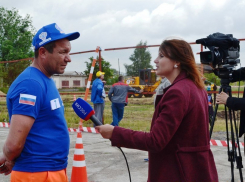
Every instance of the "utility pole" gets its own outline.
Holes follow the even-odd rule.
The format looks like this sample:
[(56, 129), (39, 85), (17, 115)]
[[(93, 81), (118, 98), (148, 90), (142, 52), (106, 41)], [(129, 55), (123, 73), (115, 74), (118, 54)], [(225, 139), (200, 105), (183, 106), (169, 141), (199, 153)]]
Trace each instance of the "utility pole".
[(120, 68), (119, 59), (118, 57), (118, 61), (119, 73), (119, 77), (120, 75)]
[(99, 71), (102, 71), (101, 60), (102, 62), (101, 55), (101, 48), (99, 46)]

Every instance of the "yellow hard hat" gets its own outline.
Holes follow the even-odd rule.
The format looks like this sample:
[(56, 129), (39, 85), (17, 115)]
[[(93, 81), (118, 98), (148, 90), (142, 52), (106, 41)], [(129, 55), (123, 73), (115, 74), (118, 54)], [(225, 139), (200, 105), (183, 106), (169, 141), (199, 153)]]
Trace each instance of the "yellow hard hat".
[(96, 77), (101, 77), (99, 76), (106, 74), (103, 72), (99, 71), (96, 73)]

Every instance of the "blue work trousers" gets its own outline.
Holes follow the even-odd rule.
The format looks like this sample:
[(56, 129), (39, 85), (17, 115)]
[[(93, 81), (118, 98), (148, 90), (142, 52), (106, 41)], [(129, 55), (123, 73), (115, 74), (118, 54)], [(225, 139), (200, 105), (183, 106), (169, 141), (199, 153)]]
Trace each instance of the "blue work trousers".
[(125, 104), (123, 103), (112, 103), (111, 107), (112, 109), (113, 118), (113, 122), (110, 124), (114, 126), (119, 126), (119, 122), (121, 121), (123, 117)]

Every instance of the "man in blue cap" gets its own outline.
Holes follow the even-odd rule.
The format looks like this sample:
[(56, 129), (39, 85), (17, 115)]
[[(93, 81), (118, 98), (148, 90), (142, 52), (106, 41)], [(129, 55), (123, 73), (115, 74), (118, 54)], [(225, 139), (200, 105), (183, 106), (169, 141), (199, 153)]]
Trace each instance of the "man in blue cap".
[(15, 80), (10, 87), (7, 96), (7, 104), (10, 121), (10, 128), (8, 136), (3, 148), (3, 154), (0, 158), (0, 173), (9, 174), (12, 170), (11, 181), (47, 181), (68, 182), (66, 171), (69, 148), (69, 135), (65, 118), (64, 117), (64, 105), (54, 82), (50, 77), (54, 74), (63, 74), (67, 64), (71, 61), (69, 53), (71, 49), (70, 41), (78, 38), (81, 35), (77, 32), (67, 34), (62, 31), (55, 22), (54, 23), (43, 27), (37, 32), (33, 39), (33, 44), (35, 51), (35, 58), (31, 66), (25, 69)]

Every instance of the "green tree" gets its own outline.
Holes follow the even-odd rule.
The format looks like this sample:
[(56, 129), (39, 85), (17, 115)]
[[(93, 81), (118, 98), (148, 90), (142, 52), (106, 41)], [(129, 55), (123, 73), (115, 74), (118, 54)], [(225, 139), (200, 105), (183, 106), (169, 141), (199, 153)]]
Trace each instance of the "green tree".
[(118, 82), (119, 72), (119, 71), (113, 68), (110, 69), (113, 71), (113, 76), (108, 79), (107, 78), (107, 83), (105, 84), (109, 85), (112, 85), (117, 82)]
[(204, 73), (204, 75), (207, 81), (210, 82), (215, 83), (218, 87), (220, 84), (220, 78), (213, 73)]
[[(152, 70), (153, 66), (150, 63), (152, 58), (150, 53), (148, 49), (149, 48), (143, 47), (145, 48), (137, 48), (133, 51), (135, 52), (128, 58), (133, 62), (131, 65), (124, 64), (126, 70), (126, 74), (129, 76), (138, 76), (139, 74), (139, 69), (151, 68)], [(147, 44), (147, 42), (144, 42), (144, 44), (141, 40), (140, 43), (136, 45), (139, 46), (146, 46)]]
[(111, 68), (112, 72), (113, 70), (113, 75), (115, 76), (119, 76), (119, 71), (114, 68)]
[[(20, 16), (18, 10), (14, 9), (10, 10), (3, 8), (5, 7), (0, 7), (0, 61), (18, 60), (24, 58), (33, 57), (33, 52), (31, 48), (32, 39), (34, 34), (33, 35), (34, 30), (30, 16), (29, 14), (24, 17)], [(26, 67), (30, 65), (31, 61), (21, 61), (13, 63), (7, 63), (1, 64), (0, 71), (0, 77), (3, 77), (4, 86), (9, 86), (13, 81)]]
[[(109, 68), (111, 67), (111, 64), (110, 63), (106, 61), (102, 58), (101, 64), (102, 72), (105, 72), (104, 80), (107, 81), (111, 78), (113, 77), (113, 69)], [(91, 66), (94, 58), (92, 57), (90, 57), (88, 62), (87, 60), (85, 63), (87, 68), (86, 69), (84, 72), (84, 74), (88, 77), (90, 73)], [(96, 74), (99, 70), (99, 62), (100, 61), (96, 61), (95, 68), (94, 68), (92, 80), (96, 79)], [(98, 60), (98, 56), (97, 59)]]

